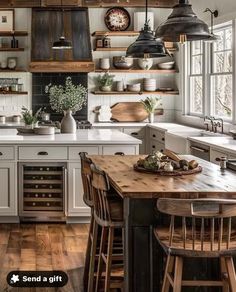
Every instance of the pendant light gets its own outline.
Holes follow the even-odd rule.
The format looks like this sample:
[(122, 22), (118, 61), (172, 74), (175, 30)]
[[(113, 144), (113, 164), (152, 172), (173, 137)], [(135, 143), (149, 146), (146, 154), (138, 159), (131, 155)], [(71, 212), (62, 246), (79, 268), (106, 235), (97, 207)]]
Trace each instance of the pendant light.
[(206, 9), (204, 12), (210, 12), (211, 14), (211, 29), (209, 38), (208, 38), (205, 40), (203, 41), (211, 43), (219, 40), (220, 38), (220, 36), (214, 34), (213, 27), (214, 29), (214, 18), (218, 17), (218, 10), (216, 10), (212, 11), (211, 9), (207, 8)]
[(163, 41), (161, 39), (157, 39), (152, 32), (148, 22), (148, 0), (146, 0), (146, 7), (145, 22), (144, 27), (141, 31), (136, 41), (127, 48), (126, 55), (127, 57), (140, 58), (151, 58), (164, 57), (169, 55), (169, 54), (165, 48)]
[(66, 40), (65, 36), (64, 35), (64, 18), (63, 16), (64, 12), (63, 7), (62, 0), (61, 1), (61, 16), (62, 28), (62, 32), (61, 36), (58, 40), (53, 43), (52, 49), (57, 50), (59, 50), (72, 49), (72, 45), (70, 41)]
[(159, 26), (156, 31), (156, 37), (159, 37), (163, 39), (163, 41), (184, 43), (187, 41), (192, 41), (203, 40), (209, 38), (210, 34), (208, 25), (197, 17), (197, 15), (193, 12), (192, 7), (188, 0), (179, 0), (179, 4), (175, 5), (172, 12), (166, 21)]

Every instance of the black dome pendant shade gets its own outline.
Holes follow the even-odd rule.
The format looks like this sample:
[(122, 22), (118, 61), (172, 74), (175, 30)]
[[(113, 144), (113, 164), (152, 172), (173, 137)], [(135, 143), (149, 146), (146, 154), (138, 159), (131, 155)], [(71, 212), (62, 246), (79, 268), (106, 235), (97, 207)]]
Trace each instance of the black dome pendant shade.
[(148, 9), (148, 1), (146, 0), (146, 18), (143, 30), (142, 29), (139, 36), (134, 43), (129, 46), (126, 52), (126, 56), (128, 57), (139, 58), (155, 58), (168, 56), (169, 54), (166, 49), (162, 40), (158, 38), (158, 39), (155, 37), (148, 23), (147, 17)]
[(53, 43), (52, 49), (57, 50), (73, 49), (72, 48), (72, 43), (70, 41), (66, 40), (65, 36), (64, 35), (64, 18), (63, 16), (64, 12), (62, 4), (62, 0), (61, 1), (61, 14), (62, 30), (61, 37), (58, 39), (60, 40), (58, 40)]
[(52, 49), (59, 50), (68, 49), (72, 49), (72, 45), (70, 41), (66, 40), (64, 36), (61, 36), (57, 42), (56, 40), (53, 44)]
[(163, 41), (176, 42), (184, 43), (186, 41), (191, 41), (204, 40), (210, 37), (210, 33), (209, 28), (207, 24), (198, 18), (196, 14), (193, 12), (192, 7), (188, 0), (179, 0), (179, 4), (175, 5), (172, 12), (166, 21), (159, 26), (156, 31), (156, 37), (159, 37), (163, 39)]

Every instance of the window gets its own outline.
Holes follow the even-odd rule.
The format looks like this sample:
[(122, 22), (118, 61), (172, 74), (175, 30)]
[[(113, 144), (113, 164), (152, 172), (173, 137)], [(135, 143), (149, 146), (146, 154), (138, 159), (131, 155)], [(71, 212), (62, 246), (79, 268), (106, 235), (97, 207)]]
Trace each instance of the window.
[(187, 115), (199, 116), (210, 115), (232, 121), (234, 112), (233, 109), (234, 104), (233, 99), (234, 85), (235, 79), (233, 61), (234, 60), (233, 39), (234, 23), (230, 22), (215, 29), (214, 33), (220, 37), (216, 42), (210, 43), (199, 41), (191, 42), (188, 47), (188, 67), (186, 79), (186, 93)]

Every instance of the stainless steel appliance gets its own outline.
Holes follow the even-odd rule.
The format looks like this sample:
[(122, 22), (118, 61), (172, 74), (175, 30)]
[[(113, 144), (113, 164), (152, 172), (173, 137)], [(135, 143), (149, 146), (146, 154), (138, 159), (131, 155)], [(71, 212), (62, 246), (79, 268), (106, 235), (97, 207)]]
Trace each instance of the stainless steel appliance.
[(190, 147), (191, 155), (193, 155), (202, 159), (207, 160), (205, 161), (210, 161), (210, 147), (199, 143), (193, 142), (191, 142)]
[(65, 203), (67, 184), (66, 180), (67, 172), (66, 164), (62, 163), (19, 163), (19, 213), (21, 221), (65, 221)]

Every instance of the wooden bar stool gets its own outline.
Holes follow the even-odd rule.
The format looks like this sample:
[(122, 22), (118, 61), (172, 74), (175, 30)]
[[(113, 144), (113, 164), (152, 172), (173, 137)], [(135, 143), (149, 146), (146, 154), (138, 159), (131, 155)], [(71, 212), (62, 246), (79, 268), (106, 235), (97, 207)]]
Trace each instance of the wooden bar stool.
[[(84, 193), (83, 194), (83, 200), (86, 205), (91, 208), (91, 214), (89, 232), (85, 259), (84, 276), (83, 280), (84, 284), (84, 291), (88, 291), (89, 286), (91, 286), (93, 286), (88, 284), (89, 279), (90, 261), (91, 248), (93, 239), (93, 231), (94, 225), (93, 206), (94, 206), (92, 194), (91, 176), (92, 176), (91, 170), (90, 166), (92, 163), (91, 159), (87, 157), (87, 153), (85, 152), (81, 152), (79, 153), (81, 160), (81, 174), (83, 186)], [(91, 268), (94, 273), (94, 264), (91, 264)], [(93, 289), (92, 287), (90, 288)]]
[(110, 187), (108, 178), (105, 172), (99, 169), (93, 164), (91, 165), (92, 175), (92, 181), (94, 204), (94, 214), (95, 222), (102, 228), (102, 232), (100, 246), (97, 273), (95, 292), (99, 291), (101, 282), (101, 277), (103, 274), (103, 266), (105, 266), (105, 281), (104, 286), (101, 291), (107, 292), (114, 288), (118, 288), (123, 291), (124, 280), (123, 261), (123, 247), (121, 253), (114, 253), (114, 238), (115, 230), (119, 230), (122, 244), (123, 246), (123, 241), (122, 237), (124, 224), (123, 221), (123, 204), (122, 200), (119, 200), (110, 194), (111, 189)]
[[(168, 292), (171, 285), (173, 288), (173, 292), (180, 292), (182, 286), (221, 286), (224, 292), (230, 288), (232, 292), (236, 292), (236, 279), (233, 258), (236, 254), (236, 229), (231, 226), (232, 218), (236, 216), (236, 200), (212, 199), (172, 199), (162, 198), (157, 201), (157, 209), (161, 212), (170, 215), (170, 223), (169, 228), (157, 227), (154, 232), (158, 241), (163, 248), (167, 255), (167, 260), (162, 288), (162, 292)], [(196, 257), (209, 258), (219, 258), (220, 262), (222, 279), (218, 281), (206, 281), (190, 280), (186, 281), (182, 279), (183, 258), (192, 258)], [(175, 223), (176, 216), (182, 219), (181, 227), (177, 227)]]

